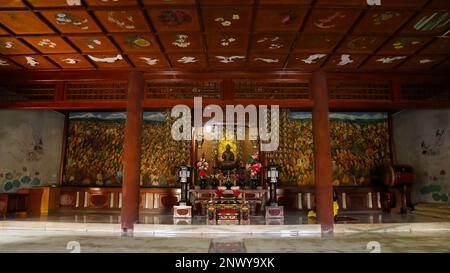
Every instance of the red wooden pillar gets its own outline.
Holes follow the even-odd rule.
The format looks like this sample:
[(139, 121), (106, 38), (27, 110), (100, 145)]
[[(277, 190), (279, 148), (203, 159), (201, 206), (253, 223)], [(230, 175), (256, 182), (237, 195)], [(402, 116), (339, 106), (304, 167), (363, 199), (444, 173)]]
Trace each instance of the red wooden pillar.
[(133, 229), (134, 225), (139, 219), (139, 201), (140, 179), (141, 145), (141, 139), (143, 118), (142, 103), (144, 88), (144, 78), (142, 72), (134, 71), (129, 73), (128, 82), (128, 96), (125, 133), (123, 165), (122, 206), (121, 213), (122, 229), (125, 230)]
[(316, 204), (317, 222), (321, 224), (322, 228), (322, 232), (326, 233), (333, 232), (333, 225), (334, 221), (333, 212), (333, 198), (332, 175), (332, 169), (331, 150), (329, 128), (329, 113), (328, 94), (326, 76), (323, 71), (318, 71), (313, 73), (313, 112), (312, 114), (313, 122), (314, 158), (315, 168), (314, 172), (315, 176), (315, 192)]

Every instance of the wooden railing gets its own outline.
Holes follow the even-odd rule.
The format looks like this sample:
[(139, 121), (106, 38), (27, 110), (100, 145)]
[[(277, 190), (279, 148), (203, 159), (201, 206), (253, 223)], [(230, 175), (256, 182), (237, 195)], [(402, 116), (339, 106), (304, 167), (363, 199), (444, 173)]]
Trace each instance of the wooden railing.
[[(272, 73), (247, 73), (207, 73), (172, 75), (168, 74), (146, 74), (147, 83), (142, 104), (145, 109), (159, 109), (181, 104), (193, 107), (193, 97), (202, 95), (204, 104), (217, 104), (223, 106), (229, 104), (278, 105), (283, 108), (312, 109), (313, 105), (312, 97), (311, 74), (291, 73), (276, 74)], [(126, 74), (112, 73), (94, 74), (52, 73), (41, 74), (32, 73), (24, 75), (0, 76), (0, 108), (50, 109), (63, 110), (122, 110), (126, 109), (127, 91)], [(392, 110), (410, 108), (450, 108), (450, 79), (444, 76), (422, 75), (354, 74), (335, 74), (327, 74), (330, 105), (331, 110)]]

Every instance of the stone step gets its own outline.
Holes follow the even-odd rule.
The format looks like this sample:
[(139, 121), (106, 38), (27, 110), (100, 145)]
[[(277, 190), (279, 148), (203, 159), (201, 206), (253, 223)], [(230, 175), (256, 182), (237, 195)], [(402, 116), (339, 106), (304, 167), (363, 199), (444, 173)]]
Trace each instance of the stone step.
[(415, 212), (416, 211), (420, 211), (429, 212), (447, 215), (450, 215), (450, 206), (446, 204), (435, 204), (426, 203), (422, 204), (419, 204), (414, 207)]
[(430, 208), (445, 209), (450, 210), (450, 204), (446, 204), (432, 203), (420, 203), (414, 206), (417, 208)]
[(450, 214), (446, 213), (437, 212), (422, 210), (415, 210), (410, 213), (417, 215), (429, 216), (444, 219), (450, 219)]
[(415, 206), (414, 210), (417, 211), (424, 211), (440, 213), (446, 214), (450, 214), (450, 210), (448, 209), (431, 208), (416, 208)]

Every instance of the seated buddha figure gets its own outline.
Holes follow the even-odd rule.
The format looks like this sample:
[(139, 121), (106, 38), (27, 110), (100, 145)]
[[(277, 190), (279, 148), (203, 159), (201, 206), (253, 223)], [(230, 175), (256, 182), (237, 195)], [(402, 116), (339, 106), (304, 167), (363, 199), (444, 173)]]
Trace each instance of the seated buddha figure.
[(228, 144), (227, 143), (225, 151), (223, 152), (221, 156), (223, 161), (220, 165), (219, 167), (224, 170), (230, 170), (236, 168), (236, 161), (235, 156), (231, 150), (231, 146)]

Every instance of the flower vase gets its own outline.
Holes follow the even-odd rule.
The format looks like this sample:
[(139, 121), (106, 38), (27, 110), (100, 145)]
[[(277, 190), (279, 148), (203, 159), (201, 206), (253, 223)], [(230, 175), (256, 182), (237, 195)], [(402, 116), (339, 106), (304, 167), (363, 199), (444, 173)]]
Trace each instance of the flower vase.
[(201, 189), (206, 189), (207, 185), (207, 181), (205, 177), (201, 176), (200, 176), (199, 180), (199, 184)]
[(218, 184), (218, 183), (217, 179), (212, 179), (211, 182), (211, 186), (213, 189), (217, 188)]
[(251, 188), (253, 189), (257, 189), (257, 188), (259, 185), (259, 181), (258, 177), (254, 176), (256, 177), (252, 177), (251, 180)]
[(239, 179), (239, 185), (241, 189), (244, 189), (246, 185), (245, 181), (246, 183), (245, 179)]

